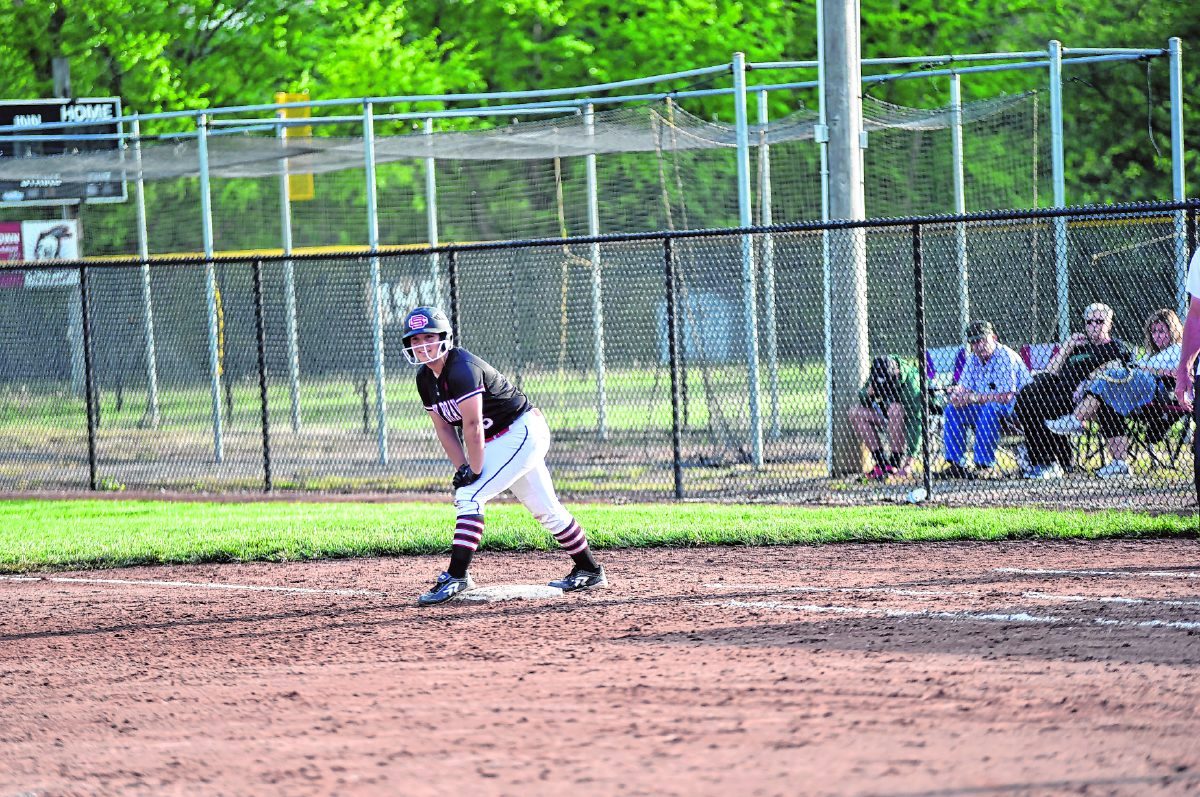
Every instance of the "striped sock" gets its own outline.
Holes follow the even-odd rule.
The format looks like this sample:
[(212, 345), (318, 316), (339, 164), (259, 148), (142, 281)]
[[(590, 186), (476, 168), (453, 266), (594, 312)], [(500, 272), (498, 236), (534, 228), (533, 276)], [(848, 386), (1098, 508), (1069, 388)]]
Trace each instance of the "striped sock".
[(454, 537), (452, 545), (465, 547), (472, 551), (477, 549), (481, 540), (484, 527), (484, 517), (480, 515), (464, 515), (457, 518)]
[(573, 517), (570, 524), (560, 532), (554, 532), (553, 536), (566, 553), (570, 555), (576, 565), (582, 568), (593, 572), (598, 569), (598, 565), (592, 555), (584, 531)]
[(447, 572), (454, 578), (464, 578), (471, 560), (481, 540), (484, 527), (484, 517), (480, 515), (465, 515), (457, 518), (454, 536), (451, 549), (451, 561)]

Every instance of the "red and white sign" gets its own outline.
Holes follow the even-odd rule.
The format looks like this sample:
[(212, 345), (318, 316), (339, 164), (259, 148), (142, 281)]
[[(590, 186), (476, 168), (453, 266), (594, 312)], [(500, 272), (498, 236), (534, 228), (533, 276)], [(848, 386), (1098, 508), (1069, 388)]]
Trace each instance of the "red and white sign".
[[(21, 222), (0, 222), (0, 262), (19, 260), (23, 259), (21, 228)], [(24, 286), (24, 272), (19, 270), (7, 269), (0, 267), (0, 288), (20, 288)]]

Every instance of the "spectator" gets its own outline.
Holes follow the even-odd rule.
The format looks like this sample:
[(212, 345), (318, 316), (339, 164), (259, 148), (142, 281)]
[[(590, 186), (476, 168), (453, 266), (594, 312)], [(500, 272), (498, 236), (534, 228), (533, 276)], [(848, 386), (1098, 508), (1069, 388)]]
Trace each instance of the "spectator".
[[(971, 353), (967, 358), (959, 381), (947, 393), (948, 404), (945, 409), (944, 440), (947, 465), (939, 474), (945, 478), (971, 479), (991, 469), (995, 462), (995, 450), (1002, 420), (1011, 416), (1017, 393), (1031, 381), (1029, 371), (1019, 355), (1009, 347), (999, 343), (992, 324), (985, 320), (975, 320), (968, 325), (965, 334)], [(974, 467), (964, 462), (966, 428), (974, 428)]]
[[(1192, 415), (1194, 425), (1193, 429), (1200, 428), (1200, 402), (1195, 401), (1195, 386), (1197, 362), (1197, 355), (1200, 350), (1200, 249), (1192, 255), (1186, 279), (1187, 307), (1183, 324), (1180, 359), (1176, 371), (1175, 397), (1179, 404)], [(1200, 503), (1200, 435), (1192, 431), (1193, 479), (1197, 502)]]
[[(920, 441), (921, 429), (921, 407), (920, 376), (917, 365), (893, 356), (880, 356), (873, 360), (869, 375), (859, 394), (860, 405), (849, 410), (849, 420), (858, 437), (871, 453), (875, 467), (864, 476), (871, 480), (885, 480), (892, 476), (905, 477), (910, 473), (912, 460)], [(887, 438), (888, 454), (884, 454), (883, 438)]]
[(1100, 478), (1129, 477), (1127, 418), (1154, 402), (1169, 403), (1175, 387), (1175, 372), (1181, 355), (1182, 324), (1174, 311), (1162, 307), (1147, 318), (1144, 329), (1145, 355), (1128, 368), (1108, 368), (1088, 386), (1083, 399), (1076, 407), (1074, 412), (1046, 422), (1047, 428), (1058, 435), (1081, 434), (1087, 421), (1095, 419), (1107, 441), (1111, 462), (1096, 471)]
[(1132, 351), (1126, 343), (1112, 336), (1113, 311), (1107, 304), (1093, 303), (1083, 313), (1087, 333), (1076, 333), (1069, 338), (1051, 360), (1046, 371), (1037, 375), (1018, 395), (1015, 407), (1015, 415), (1026, 436), (1029, 465), (1025, 473), (1026, 478), (1041, 479), (1062, 478), (1072, 459), (1072, 448), (1069, 440), (1046, 429), (1045, 421), (1069, 413), (1082, 396), (1088, 381), (1098, 375), (1103, 368), (1115, 363), (1128, 365), (1132, 359)]

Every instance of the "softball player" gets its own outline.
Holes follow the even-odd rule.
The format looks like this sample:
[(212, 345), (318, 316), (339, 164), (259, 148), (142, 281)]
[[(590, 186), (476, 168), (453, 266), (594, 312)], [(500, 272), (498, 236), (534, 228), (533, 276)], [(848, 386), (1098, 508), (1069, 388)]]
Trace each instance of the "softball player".
[(434, 307), (417, 307), (406, 316), (403, 337), (405, 359), (419, 367), (416, 377), (418, 392), (441, 444), (456, 471), (453, 478), (457, 516), (449, 566), (437, 578), (432, 588), (417, 599), (420, 606), (443, 604), (475, 586), (467, 570), (484, 531), (484, 505), (507, 489), (524, 504), (573, 559), (574, 567), (564, 578), (549, 583), (567, 592), (607, 586), (604, 568), (595, 561), (582, 528), (559, 502), (544, 460), (551, 438), (545, 419), (521, 391), (490, 365), (467, 350), (453, 346), (453, 333), (445, 313)]

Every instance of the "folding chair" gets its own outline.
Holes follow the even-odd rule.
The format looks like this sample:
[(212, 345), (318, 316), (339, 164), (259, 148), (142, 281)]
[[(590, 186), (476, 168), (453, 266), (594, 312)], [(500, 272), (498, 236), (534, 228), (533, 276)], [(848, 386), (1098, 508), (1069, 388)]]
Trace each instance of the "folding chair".
[(929, 429), (931, 466), (936, 473), (945, 464), (943, 436), (944, 430), (944, 409), (946, 402), (946, 392), (958, 382), (966, 361), (966, 353), (962, 346), (947, 346), (926, 350), (926, 364), (930, 393), (930, 408)]
[(1058, 343), (1032, 343), (1022, 345), (1019, 351), (1020, 355), (1032, 374), (1040, 373), (1046, 370), (1050, 362), (1059, 351), (1060, 347)]
[(1189, 447), (1194, 432), (1191, 414), (1183, 407), (1172, 401), (1168, 403), (1154, 402), (1129, 416), (1129, 456), (1131, 461), (1145, 453), (1150, 464), (1151, 471), (1177, 471), (1183, 469), (1190, 462)]

